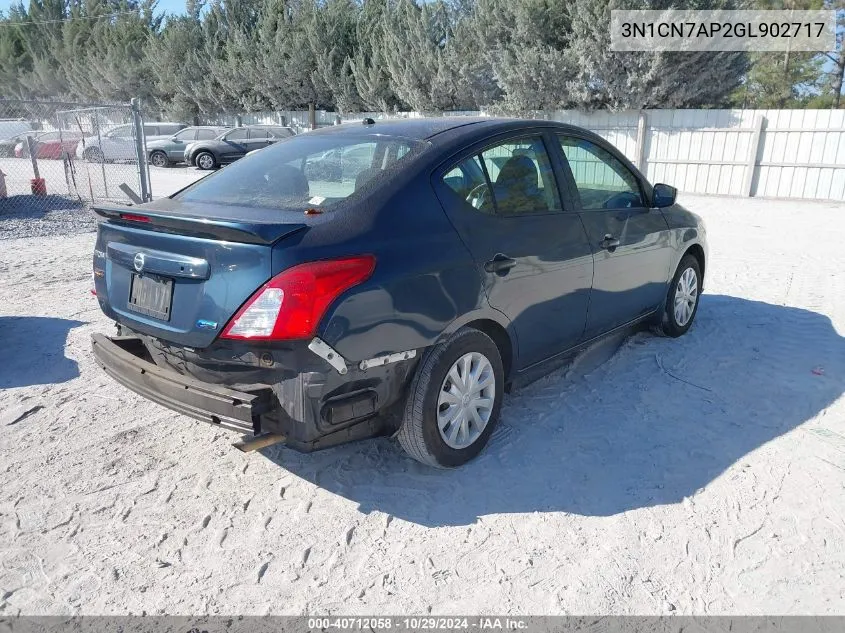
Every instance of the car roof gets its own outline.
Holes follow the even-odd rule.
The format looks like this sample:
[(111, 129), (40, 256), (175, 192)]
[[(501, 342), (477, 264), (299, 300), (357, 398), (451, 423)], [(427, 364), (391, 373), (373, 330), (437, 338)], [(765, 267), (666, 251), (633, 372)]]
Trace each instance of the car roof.
[(337, 134), (341, 135), (380, 134), (396, 136), (418, 140), (426, 140), (434, 144), (452, 142), (467, 137), (532, 128), (540, 126), (567, 129), (581, 129), (561, 123), (543, 120), (509, 118), (452, 116), (450, 117), (431, 117), (404, 119), (379, 119), (368, 125), (358, 122), (325, 127), (308, 132), (308, 134)]

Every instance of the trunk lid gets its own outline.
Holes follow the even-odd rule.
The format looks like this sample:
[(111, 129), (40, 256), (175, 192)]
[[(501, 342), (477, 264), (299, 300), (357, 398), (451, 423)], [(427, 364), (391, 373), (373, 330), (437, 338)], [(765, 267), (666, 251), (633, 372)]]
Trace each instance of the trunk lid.
[(250, 295), (272, 276), (272, 245), (284, 237), (307, 228), (302, 214), (293, 212), (258, 212), (254, 209), (229, 208), (210, 205), (189, 205), (166, 199), (139, 206), (97, 206), (93, 210), (107, 220), (100, 223), (94, 257), (95, 287), (101, 306), (107, 315), (137, 331), (187, 347), (202, 348), (211, 344), (229, 320)]

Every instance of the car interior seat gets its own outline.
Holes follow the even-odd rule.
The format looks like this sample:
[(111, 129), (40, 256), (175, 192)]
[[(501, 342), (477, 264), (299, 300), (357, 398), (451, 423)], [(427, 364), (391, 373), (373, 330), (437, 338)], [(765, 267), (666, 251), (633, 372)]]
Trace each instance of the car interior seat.
[(533, 160), (525, 155), (515, 155), (508, 159), (501, 168), (493, 188), (499, 214), (510, 214), (528, 212), (543, 209), (547, 206), (543, 195), (538, 186), (538, 170)]

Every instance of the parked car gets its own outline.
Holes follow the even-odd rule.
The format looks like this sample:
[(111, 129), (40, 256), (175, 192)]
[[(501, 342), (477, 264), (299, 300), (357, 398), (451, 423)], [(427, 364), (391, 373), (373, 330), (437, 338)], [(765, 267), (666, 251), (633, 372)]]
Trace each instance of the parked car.
[[(38, 134), (33, 136), (36, 149), (36, 157), (40, 159), (61, 159), (63, 154), (73, 154), (77, 145), (83, 137), (79, 132), (65, 131), (52, 131)], [(19, 140), (14, 149), (14, 156), (21, 158), (29, 157), (30, 153), (25, 133)]]
[[(19, 133), (12, 136), (0, 140), (0, 157), (13, 157), (15, 154), (15, 148), (24, 138), (26, 134), (24, 133)], [(32, 136), (36, 134), (35, 132), (31, 132)]]
[(230, 128), (215, 126), (198, 126), (194, 127), (187, 127), (167, 139), (148, 140), (147, 145), (148, 161), (155, 167), (165, 167), (173, 163), (184, 161), (185, 146), (195, 141), (206, 141), (215, 139)]
[[(91, 162), (115, 161), (124, 160), (135, 160), (137, 156), (134, 131), (134, 125), (130, 123), (112, 127), (98, 135), (94, 134), (83, 139), (76, 147), (76, 157)], [(170, 122), (145, 122), (143, 126), (146, 142), (170, 138), (175, 134), (186, 127), (186, 124)]]
[[(700, 218), (677, 203), (674, 187), (651, 183), (617, 150), (594, 133), (553, 122), (448, 117), (335, 126), (301, 135), (256, 153), (170, 197), (132, 207), (95, 206), (100, 222), (93, 260), (95, 293), (104, 312), (117, 322), (118, 336), (93, 335), (93, 352), (101, 368), (125, 386), (178, 412), (256, 437), (246, 447), (278, 441), (306, 452), (382, 433), (394, 434), (410, 456), (436, 467), (456, 467), (478, 454), (493, 433), (506, 388), (535, 378), (602, 336), (647, 325), (672, 338), (687, 333), (695, 318), (707, 263), (706, 231)], [(367, 154), (372, 158), (352, 179), (339, 182), (310, 175), (308, 164), (334, 150)]]
[(240, 127), (232, 129), (212, 140), (198, 141), (189, 144), (184, 150), (184, 160), (190, 165), (194, 165), (204, 170), (213, 169), (221, 165), (233, 162), (243, 157), (251, 151), (264, 148), (278, 141), (294, 136), (294, 131), (290, 127), (257, 125)]

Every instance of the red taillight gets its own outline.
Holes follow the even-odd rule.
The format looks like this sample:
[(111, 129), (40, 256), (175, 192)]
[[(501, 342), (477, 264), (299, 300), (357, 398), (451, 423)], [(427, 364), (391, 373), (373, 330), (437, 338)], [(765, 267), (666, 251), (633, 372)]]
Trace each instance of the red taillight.
[(137, 214), (133, 214), (121, 213), (119, 217), (123, 220), (138, 222), (142, 222), (146, 223), (150, 222), (150, 218), (147, 216)]
[(375, 268), (375, 257), (368, 255), (332, 260), (312, 262), (295, 266), (280, 273), (255, 292), (230, 321), (220, 336), (229, 339), (268, 340), (299, 339), (313, 337), (319, 323), (329, 305), (343, 292), (369, 278)]

